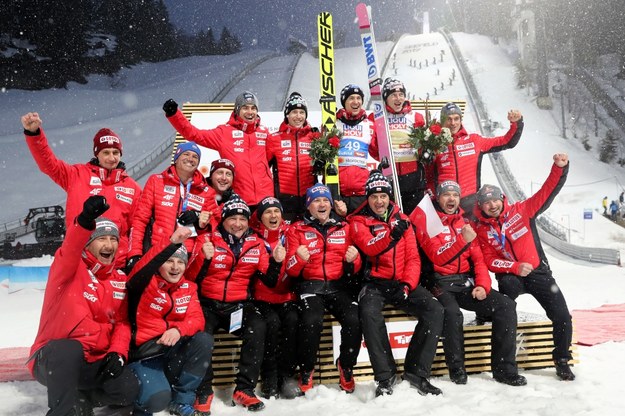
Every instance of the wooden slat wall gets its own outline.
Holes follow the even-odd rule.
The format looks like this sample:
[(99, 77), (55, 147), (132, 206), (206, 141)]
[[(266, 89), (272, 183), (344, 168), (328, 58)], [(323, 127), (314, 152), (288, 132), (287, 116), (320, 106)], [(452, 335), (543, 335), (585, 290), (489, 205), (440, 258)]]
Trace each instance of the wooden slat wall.
[[(552, 329), (552, 323), (548, 321), (522, 322), (518, 323), (517, 340), (517, 361), (519, 368), (531, 369), (554, 367), (551, 352), (553, 348)], [(491, 325), (482, 325), (478, 326), (464, 325), (465, 341), (465, 364), (467, 372), (471, 374), (491, 371), (490, 362), (490, 347)], [(213, 363), (215, 375), (214, 386), (228, 386), (233, 384), (236, 364), (239, 357), (241, 341), (229, 334), (217, 334), (213, 356)], [(317, 364), (315, 370), (315, 382), (325, 384), (338, 383), (339, 377), (333, 358), (332, 324), (338, 324), (331, 315), (326, 315), (320, 345)], [(432, 376), (448, 375), (441, 341), (439, 343), (434, 362), (432, 366)], [(360, 363), (354, 369), (354, 376), (357, 381), (373, 380), (373, 371), (369, 363)], [(403, 321), (411, 318), (402, 312), (387, 307), (384, 312), (387, 321)], [(572, 348), (573, 359), (572, 364), (579, 363), (577, 349), (574, 344)], [(397, 360), (398, 372), (403, 372), (403, 360)]]

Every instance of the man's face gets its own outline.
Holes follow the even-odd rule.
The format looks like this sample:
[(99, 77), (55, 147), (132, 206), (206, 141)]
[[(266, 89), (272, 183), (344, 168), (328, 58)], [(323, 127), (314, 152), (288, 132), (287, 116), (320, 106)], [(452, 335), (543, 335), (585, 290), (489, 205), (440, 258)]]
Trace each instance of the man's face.
[(181, 259), (177, 257), (171, 257), (160, 266), (158, 270), (159, 275), (169, 283), (178, 283), (182, 277), (186, 268), (186, 263)]
[(503, 209), (503, 201), (499, 199), (490, 200), (480, 205), (481, 210), (489, 217), (494, 218), (498, 218), (501, 213)]
[(121, 158), (121, 154), (119, 149), (113, 148), (104, 148), (97, 154), (97, 158), (100, 166), (105, 169), (110, 170), (116, 168), (119, 163)]
[(362, 97), (358, 94), (352, 94), (346, 99), (345, 104), (345, 109), (347, 112), (355, 115), (359, 113), (362, 107), (363, 101), (362, 102)]
[(454, 214), (457, 210), (459, 206), (460, 200), (460, 193), (453, 191), (446, 191), (439, 195), (438, 200), (439, 205), (446, 214)]
[(277, 207), (270, 207), (265, 210), (261, 216), (261, 221), (264, 226), (269, 230), (276, 230), (279, 228), (282, 221), (282, 215), (281, 210)]
[(238, 113), (238, 117), (240, 118), (247, 123), (251, 123), (250, 124), (255, 122), (258, 114), (258, 110), (256, 106), (256, 105), (251, 104), (248, 104), (241, 106)]
[(185, 173), (191, 176), (197, 168), (199, 164), (200, 159), (197, 153), (190, 151), (185, 151), (178, 157), (175, 163), (175, 167), (179, 175), (181, 173)]
[(390, 202), (390, 197), (387, 193), (379, 192), (378, 193), (374, 193), (370, 195), (367, 199), (369, 207), (376, 215), (380, 216), (384, 216), (388, 209)]
[(241, 214), (237, 214), (227, 217), (223, 222), (223, 226), (226, 231), (231, 234), (240, 239), (247, 230), (248, 230), (249, 226), (249, 222), (247, 217)]
[(297, 109), (297, 108), (292, 110), (288, 113), (286, 117), (289, 125), (296, 128), (301, 128), (306, 121), (306, 112), (302, 109)]
[(406, 97), (404, 93), (400, 91), (396, 91), (389, 95), (386, 100), (386, 104), (396, 113), (400, 112), (406, 99)]
[(101, 236), (95, 239), (90, 243), (86, 246), (86, 250), (93, 254), (97, 261), (104, 265), (108, 265), (112, 264), (119, 245), (117, 237), (109, 235), (104, 235), (106, 236)]
[(456, 114), (450, 114), (446, 119), (444, 127), (446, 127), (450, 129), (452, 135), (457, 133), (460, 129), (462, 125), (462, 118), (460, 115)]
[(332, 207), (332, 205), (327, 197), (318, 197), (313, 199), (309, 205), (308, 210), (313, 218), (317, 219), (322, 225), (329, 219)]
[(230, 169), (224, 168), (217, 168), (210, 177), (211, 186), (220, 194), (221, 194), (232, 187), (233, 179), (233, 173)]

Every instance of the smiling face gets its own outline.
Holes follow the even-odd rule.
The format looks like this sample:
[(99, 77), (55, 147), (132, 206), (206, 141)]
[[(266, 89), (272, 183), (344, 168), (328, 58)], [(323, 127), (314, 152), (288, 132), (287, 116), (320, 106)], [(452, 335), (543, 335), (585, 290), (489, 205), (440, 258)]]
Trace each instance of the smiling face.
[(233, 173), (230, 169), (226, 168), (220, 168), (216, 169), (210, 177), (211, 186), (220, 194), (221, 194), (232, 187), (233, 179)]
[(249, 222), (247, 217), (241, 214), (237, 214), (228, 217), (223, 220), (223, 227), (228, 233), (233, 235), (238, 238), (241, 238), (246, 231), (248, 230), (249, 226)]
[(438, 196), (438, 201), (439, 205), (443, 211), (447, 214), (454, 214), (458, 209), (460, 202), (460, 193), (453, 191), (446, 191)]
[(186, 268), (186, 263), (181, 259), (177, 257), (171, 257), (167, 260), (159, 267), (158, 272), (161, 277), (165, 280), (170, 283), (178, 283), (182, 277)]
[(105, 235), (96, 238), (84, 248), (93, 255), (98, 261), (104, 265), (109, 265), (113, 263), (115, 255), (117, 251), (119, 243), (117, 237), (110, 235)]
[(308, 210), (313, 218), (317, 219), (321, 224), (323, 224), (328, 221), (331, 213), (332, 205), (327, 197), (317, 197), (312, 200), (308, 206)]
[(269, 230), (273, 231), (278, 229), (282, 221), (282, 214), (281, 210), (277, 207), (270, 207), (265, 210), (261, 216), (261, 221), (264, 226)]
[(175, 167), (177, 172), (179, 176), (191, 176), (197, 168), (199, 164), (200, 159), (198, 154), (192, 151), (186, 151), (180, 154), (175, 163)]
[(253, 123), (256, 121), (258, 114), (258, 110), (256, 106), (257, 105), (248, 104), (241, 106), (237, 115), (246, 123)]
[(110, 170), (115, 169), (118, 165), (120, 161), (121, 157), (121, 153), (119, 149), (113, 148), (103, 148), (97, 155), (98, 162), (101, 167), (105, 169)]
[(480, 205), (481, 210), (489, 217), (493, 218), (497, 218), (502, 213), (503, 209), (503, 201), (499, 199), (490, 200), (485, 202)]
[(297, 108), (290, 111), (286, 116), (289, 125), (296, 128), (301, 128), (305, 124), (306, 120), (306, 112), (302, 109), (297, 109)]
[(348, 96), (346, 100), (345, 101), (345, 110), (349, 113), (355, 115), (359, 113), (362, 107), (363, 103), (362, 97), (358, 94), (353, 94), (349, 96)]
[(462, 118), (460, 115), (456, 114), (450, 114), (446, 119), (444, 127), (446, 127), (450, 129), (452, 135), (458, 133), (458, 132), (462, 126)]
[(377, 215), (381, 217), (385, 215), (388, 209), (390, 202), (390, 196), (383, 192), (378, 192), (372, 194), (367, 197), (368, 204), (370, 209)]
[(404, 93), (400, 91), (396, 91), (389, 95), (386, 100), (386, 104), (396, 113), (399, 113), (403, 107), (404, 102), (406, 101), (406, 97)]

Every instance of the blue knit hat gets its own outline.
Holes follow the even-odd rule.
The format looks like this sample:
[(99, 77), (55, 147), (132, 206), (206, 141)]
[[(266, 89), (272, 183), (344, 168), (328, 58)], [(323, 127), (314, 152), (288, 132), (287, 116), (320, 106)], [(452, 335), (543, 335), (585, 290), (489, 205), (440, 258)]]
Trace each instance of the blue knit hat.
[(329, 188), (325, 185), (321, 183), (318, 183), (313, 186), (307, 189), (306, 194), (306, 208), (308, 208), (311, 202), (316, 198), (321, 197), (325, 197), (329, 199), (331, 205), (333, 205), (333, 201), (331, 193)]
[(191, 151), (197, 154), (199, 159), (201, 159), (201, 151), (199, 147), (196, 143), (192, 141), (187, 141), (189, 142), (179, 143), (178, 145), (175, 153), (173, 158), (173, 162), (175, 163), (180, 155), (185, 152), (187, 151)]

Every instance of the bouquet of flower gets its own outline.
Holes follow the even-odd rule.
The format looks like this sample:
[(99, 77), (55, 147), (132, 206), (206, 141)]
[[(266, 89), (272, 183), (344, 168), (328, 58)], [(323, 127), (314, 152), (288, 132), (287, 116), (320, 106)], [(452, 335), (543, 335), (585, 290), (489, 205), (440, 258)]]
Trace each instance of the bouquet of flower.
[(311, 159), (311, 164), (314, 166), (315, 174), (321, 174), (324, 172), (316, 172), (319, 170), (324, 168), (327, 163), (333, 163), (338, 153), (342, 136), (342, 132), (335, 127), (334, 127), (329, 130), (324, 130), (323, 134), (317, 133), (313, 133), (313, 138), (309, 155)]
[(450, 130), (446, 127), (442, 127), (438, 121), (435, 119), (421, 127), (412, 127), (409, 136), (408, 142), (414, 147), (416, 156), (419, 161), (425, 163), (430, 163), (434, 161), (435, 157), (446, 149), (453, 140)]

